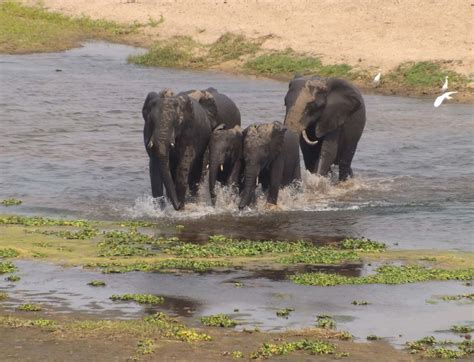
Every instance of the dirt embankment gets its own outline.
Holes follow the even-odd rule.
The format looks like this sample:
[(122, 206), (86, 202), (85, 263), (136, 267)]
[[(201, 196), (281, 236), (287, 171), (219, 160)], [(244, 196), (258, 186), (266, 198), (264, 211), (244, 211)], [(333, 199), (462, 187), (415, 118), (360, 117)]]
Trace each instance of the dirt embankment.
[[(386, 72), (406, 61), (442, 61), (447, 68), (469, 76), (474, 72), (473, 32), (474, 4), (465, 0), (431, 0), (427, 1), (397, 0), (294, 0), (290, 1), (270, 0), (202, 0), (198, 2), (183, 0), (40, 0), (47, 8), (75, 16), (84, 14), (96, 19), (103, 18), (125, 23), (147, 23), (150, 19), (158, 21), (163, 16), (164, 22), (160, 26), (147, 28), (146, 32), (150, 37), (163, 38), (179, 35), (188, 35), (203, 43), (210, 43), (226, 32), (238, 33), (252, 38), (273, 35), (263, 44), (264, 48), (279, 50), (289, 47), (296, 51), (315, 55), (328, 63), (346, 63), (365, 70)], [(37, 4), (38, 0), (24, 0), (25, 4)]]

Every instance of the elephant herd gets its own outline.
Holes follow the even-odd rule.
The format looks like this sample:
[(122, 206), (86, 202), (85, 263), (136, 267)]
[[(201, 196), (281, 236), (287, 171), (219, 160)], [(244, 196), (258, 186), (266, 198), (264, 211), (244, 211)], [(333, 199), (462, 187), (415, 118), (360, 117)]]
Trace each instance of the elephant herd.
[(176, 210), (183, 209), (187, 190), (192, 195), (196, 194), (205, 169), (209, 171), (209, 188), (212, 204), (216, 202), (216, 183), (235, 186), (240, 192), (239, 209), (249, 206), (255, 198), (256, 185), (261, 184), (263, 191), (267, 193), (267, 203), (277, 204), (279, 189), (301, 178), (300, 163), (300, 146), (306, 170), (326, 177), (333, 163), (339, 165), (339, 180), (343, 181), (352, 175), (351, 163), (364, 128), (366, 119), (364, 101), (359, 90), (347, 81), (335, 78), (305, 77), (296, 76), (290, 83), (285, 99), (286, 112), (284, 123), (279, 122), (254, 124), (242, 130), (240, 111), (230, 98), (213, 88), (187, 91), (175, 94), (167, 88), (158, 93), (152, 91), (147, 95), (142, 111), (144, 122), (144, 144), (149, 157), (149, 167), (153, 198), (164, 196), (164, 187), (168, 198)]

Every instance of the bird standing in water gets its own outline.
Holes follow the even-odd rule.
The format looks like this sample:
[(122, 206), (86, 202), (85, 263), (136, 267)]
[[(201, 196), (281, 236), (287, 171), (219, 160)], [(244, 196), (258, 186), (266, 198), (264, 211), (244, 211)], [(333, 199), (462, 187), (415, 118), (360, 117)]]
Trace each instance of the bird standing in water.
[(442, 90), (443, 93), (447, 91), (448, 89), (448, 76), (446, 76), (445, 79), (445, 81), (443, 85), (441, 90)]
[(380, 84), (381, 77), (381, 73), (379, 72), (375, 77), (373, 81), (373, 86), (376, 87)]

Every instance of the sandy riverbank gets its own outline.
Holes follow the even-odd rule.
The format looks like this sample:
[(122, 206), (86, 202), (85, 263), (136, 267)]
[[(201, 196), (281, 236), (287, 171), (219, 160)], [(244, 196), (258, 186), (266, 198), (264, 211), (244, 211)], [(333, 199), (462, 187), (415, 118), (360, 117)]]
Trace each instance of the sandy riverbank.
[(407, 0), (336, 1), (324, 0), (295, 0), (291, 1), (267, 0), (204, 0), (197, 2), (182, 0), (100, 0), (95, 1), (79, 0), (24, 0), (26, 4), (42, 3), (49, 9), (75, 16), (86, 15), (96, 19), (103, 18), (125, 23), (146, 23), (151, 19), (158, 20), (163, 16), (164, 22), (160, 26), (146, 28), (147, 35), (158, 38), (167, 38), (178, 35), (188, 35), (203, 43), (210, 43), (226, 32), (241, 34), (252, 38), (273, 35), (263, 44), (263, 48), (279, 50), (291, 47), (296, 51), (316, 55), (328, 63), (346, 63), (366, 70), (387, 72), (405, 61), (442, 61), (449, 69), (468, 75), (474, 72), (473, 31), (474, 6), (463, 0), (437, 0), (418, 2)]

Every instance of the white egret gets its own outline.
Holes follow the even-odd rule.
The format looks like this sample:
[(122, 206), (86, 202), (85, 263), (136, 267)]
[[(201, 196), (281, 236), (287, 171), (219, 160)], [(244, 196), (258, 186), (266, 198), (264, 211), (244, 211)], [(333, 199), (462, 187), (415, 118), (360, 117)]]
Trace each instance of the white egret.
[(448, 100), (452, 99), (451, 95), (459, 92), (456, 91), (452, 91), (454, 92), (447, 92), (443, 94), (442, 95), (437, 97), (434, 103), (434, 107), (438, 107), (442, 104), (445, 99), (449, 99)]
[(380, 84), (381, 78), (381, 72), (380, 72), (374, 77), (373, 82), (373, 86), (376, 87)]
[(442, 90), (443, 93), (447, 91), (448, 89), (448, 76), (446, 76), (445, 79), (445, 81), (443, 85), (441, 90)]

